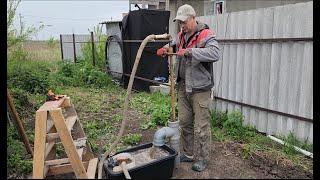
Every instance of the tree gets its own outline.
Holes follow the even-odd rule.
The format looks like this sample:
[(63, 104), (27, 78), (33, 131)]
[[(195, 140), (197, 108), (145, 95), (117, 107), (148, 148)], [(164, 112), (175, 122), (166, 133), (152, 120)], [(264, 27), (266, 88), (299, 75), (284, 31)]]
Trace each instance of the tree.
[(38, 32), (43, 29), (44, 25), (39, 25), (41, 26), (37, 27), (32, 26), (26, 27), (24, 22), (20, 19), (20, 23), (18, 29), (14, 27), (13, 23), (15, 19), (17, 9), (21, 1), (22, 0), (8, 0), (7, 3), (7, 49), (9, 50), (13, 47), (20, 44), (25, 41), (29, 39), (30, 39), (30, 37)]

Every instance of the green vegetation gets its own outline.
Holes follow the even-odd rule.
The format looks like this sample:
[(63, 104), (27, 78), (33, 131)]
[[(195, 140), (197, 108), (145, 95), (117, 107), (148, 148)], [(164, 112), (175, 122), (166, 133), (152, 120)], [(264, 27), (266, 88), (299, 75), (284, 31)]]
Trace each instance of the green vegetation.
[(16, 129), (13, 127), (7, 126), (7, 165), (8, 173), (11, 174), (15, 173), (18, 174), (24, 173), (28, 173), (32, 171), (32, 160), (29, 154), (29, 158), (26, 158), (27, 154), (28, 155), (22, 142), (19, 140), (20, 138), (17, 133)]
[[(94, 33), (94, 41), (98, 42), (99, 43), (95, 43), (95, 60), (96, 66), (100, 68), (101, 69), (105, 69), (106, 65), (107, 65), (105, 61), (105, 53), (106, 48), (105, 48), (107, 36), (102, 34), (102, 26), (96, 25), (98, 26), (95, 26), (93, 31)], [(82, 58), (86, 61), (90, 62), (92, 64), (93, 59), (92, 50), (92, 43), (84, 43), (81, 48), (82, 52), (83, 52), (83, 56)], [(91, 39), (86, 40), (91, 42)], [(88, 30), (90, 34), (91, 31), (92, 30)]]
[(163, 95), (159, 92), (154, 93), (150, 94), (143, 92), (138, 94), (131, 99), (131, 106), (141, 112), (142, 112), (147, 115), (150, 115), (150, 120), (148, 121), (143, 121), (143, 122), (140, 126), (141, 129), (145, 129), (152, 128), (156, 127), (158, 125), (162, 126), (166, 126), (168, 121), (170, 118), (171, 113), (170, 96), (167, 96)]
[(241, 144), (242, 150), (241, 154), (243, 158), (247, 158), (253, 154), (258, 154), (262, 152), (266, 154), (269, 154), (275, 157), (288, 159), (294, 163), (306, 169), (303, 159), (303, 155), (299, 152), (295, 151), (293, 145), (312, 152), (312, 146), (306, 141), (302, 142), (297, 139), (292, 132), (286, 137), (281, 137), (285, 142), (284, 146), (280, 145), (272, 140), (266, 136), (258, 132), (252, 127), (243, 125), (244, 116), (238, 111), (231, 112), (227, 113), (218, 111), (212, 111), (211, 122), (212, 135), (214, 139), (223, 143), (230, 141), (235, 141)]
[(130, 134), (125, 135), (123, 138), (124, 143), (131, 145), (136, 145), (140, 142), (142, 138), (142, 134), (134, 134), (128, 133)]

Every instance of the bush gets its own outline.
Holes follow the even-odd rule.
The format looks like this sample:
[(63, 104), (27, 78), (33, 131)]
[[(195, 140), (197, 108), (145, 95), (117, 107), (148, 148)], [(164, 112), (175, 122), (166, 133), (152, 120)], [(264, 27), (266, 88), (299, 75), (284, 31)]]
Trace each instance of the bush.
[(26, 91), (30, 93), (42, 93), (40, 94), (46, 93), (50, 86), (48, 79), (49, 74), (50, 70), (46, 63), (42, 62), (28, 61), (19, 61), (13, 60), (8, 62), (8, 66), (7, 71), (8, 75), (7, 80), (7, 84), (9, 88), (18, 88)]

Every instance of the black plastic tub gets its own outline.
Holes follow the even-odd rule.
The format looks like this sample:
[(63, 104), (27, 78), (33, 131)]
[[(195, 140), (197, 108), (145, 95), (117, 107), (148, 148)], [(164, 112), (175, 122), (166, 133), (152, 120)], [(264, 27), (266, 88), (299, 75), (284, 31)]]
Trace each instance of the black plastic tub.
[[(177, 152), (172, 148), (166, 145), (159, 147), (166, 151), (169, 152), (169, 155), (160, 159), (154, 161), (147, 164), (129, 169), (128, 171), (132, 179), (144, 179), (148, 178), (161, 179), (168, 179), (173, 176), (172, 175), (174, 167), (175, 156), (176, 157), (177, 156)], [(104, 163), (104, 169), (107, 179), (125, 179), (123, 172), (113, 172), (111, 167), (108, 167), (108, 163), (107, 159)], [(148, 143), (125, 150), (115, 153), (117, 154), (125, 152), (134, 152), (142, 149), (146, 149), (152, 147), (153, 143)]]

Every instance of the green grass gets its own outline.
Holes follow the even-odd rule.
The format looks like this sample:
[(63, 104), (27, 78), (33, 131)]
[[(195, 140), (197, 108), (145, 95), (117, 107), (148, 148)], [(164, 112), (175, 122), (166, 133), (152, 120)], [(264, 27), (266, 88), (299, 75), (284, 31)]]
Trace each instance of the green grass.
[(131, 145), (136, 145), (140, 143), (138, 142), (140, 142), (142, 138), (142, 134), (134, 134), (128, 133), (130, 134), (125, 135), (123, 138), (124, 143)]
[(17, 133), (17, 131), (13, 126), (7, 127), (7, 169), (9, 174), (22, 174), (20, 173), (29, 174), (32, 170), (32, 160), (31, 156), (27, 154), (26, 150)]
[(242, 147), (242, 150), (241, 154), (243, 158), (247, 158), (253, 154), (262, 153), (276, 158), (277, 159), (285, 159), (307, 170), (312, 169), (312, 164), (308, 161), (306, 161), (305, 157), (300, 153), (294, 150), (293, 145), (297, 146), (306, 150), (312, 152), (313, 145), (309, 144), (306, 140), (302, 142), (295, 137), (293, 133), (291, 133), (287, 136), (282, 138), (285, 142), (284, 146), (280, 145), (272, 140), (266, 136), (257, 132), (253, 127), (247, 126), (243, 126), (243, 122), (244, 118), (242, 114), (237, 111), (226, 113), (225, 112), (213, 111), (211, 117), (211, 126), (213, 139), (220, 142), (225, 143), (231, 141), (235, 141), (240, 143)]

